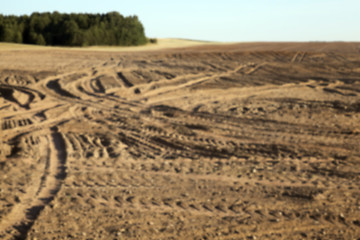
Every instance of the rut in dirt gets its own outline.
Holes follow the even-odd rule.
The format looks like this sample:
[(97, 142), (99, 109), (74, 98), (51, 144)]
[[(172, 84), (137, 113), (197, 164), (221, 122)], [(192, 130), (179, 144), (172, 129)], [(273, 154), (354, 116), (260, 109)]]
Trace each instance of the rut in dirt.
[[(40, 204), (34, 205), (27, 209), (26, 214), (26, 218), (18, 225), (13, 228), (18, 229), (19, 235), (14, 237), (17, 239), (26, 239), (28, 233), (43, 209), (53, 200), (61, 188), (63, 180), (66, 178), (66, 163), (67, 155), (65, 142), (63, 137), (56, 126), (55, 126), (50, 129), (51, 131), (51, 137), (52, 143), (56, 152), (56, 159), (52, 159), (52, 154), (49, 160), (50, 164), (49, 168), (49, 172), (45, 178), (45, 186), (39, 190), (38, 200), (40, 200)], [(44, 195), (47, 197), (40, 197)]]

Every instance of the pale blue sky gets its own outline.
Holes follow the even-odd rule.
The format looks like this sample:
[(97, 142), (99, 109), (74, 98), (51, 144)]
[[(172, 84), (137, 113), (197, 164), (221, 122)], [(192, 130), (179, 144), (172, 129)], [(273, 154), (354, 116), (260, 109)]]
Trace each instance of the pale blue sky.
[(166, 38), (183, 38), (216, 41), (350, 41), (360, 41), (360, 0), (249, 0), (245, 1), (239, 0), (184, 0), (180, 1), (162, 0), (61, 0), (54, 1), (48, 0), (3, 0), (0, 10), (0, 14), (30, 14), (35, 11), (41, 12), (48, 11), (92, 13), (105, 13), (111, 11), (117, 11), (124, 15), (138, 15), (145, 28), (147, 37)]

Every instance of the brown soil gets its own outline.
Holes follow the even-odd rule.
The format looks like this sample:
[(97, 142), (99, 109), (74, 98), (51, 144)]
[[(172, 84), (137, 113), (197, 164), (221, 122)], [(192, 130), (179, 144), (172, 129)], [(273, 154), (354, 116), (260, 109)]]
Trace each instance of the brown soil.
[(0, 239), (359, 239), (360, 232), (360, 43), (244, 43), (224, 45), (208, 45), (165, 50), (129, 52), (57, 49), (24, 49), (0, 51)]

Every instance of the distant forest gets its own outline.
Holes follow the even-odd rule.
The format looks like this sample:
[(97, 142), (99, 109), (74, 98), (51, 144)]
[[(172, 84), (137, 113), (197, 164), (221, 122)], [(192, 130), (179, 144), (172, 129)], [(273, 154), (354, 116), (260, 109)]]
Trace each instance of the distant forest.
[(123, 46), (140, 45), (145, 44), (148, 40), (145, 35), (143, 26), (137, 16), (131, 16), (125, 17), (117, 12), (112, 12), (105, 14), (64, 14), (57, 12), (51, 13), (34, 13), (30, 16), (25, 15), (21, 16), (8, 16), (0, 15), (0, 42), (7, 42), (43, 45), (64, 46), (79, 46), (102, 45), (118, 45)]

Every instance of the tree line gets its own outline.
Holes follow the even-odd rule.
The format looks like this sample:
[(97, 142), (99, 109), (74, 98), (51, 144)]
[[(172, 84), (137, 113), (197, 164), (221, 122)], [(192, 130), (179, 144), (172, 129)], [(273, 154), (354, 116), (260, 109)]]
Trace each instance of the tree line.
[(147, 43), (148, 40), (145, 35), (143, 26), (137, 16), (131, 16), (125, 17), (117, 12), (112, 12), (105, 14), (63, 14), (58, 12), (48, 13), (34, 13), (29, 16), (25, 15), (19, 16), (8, 16), (0, 15), (0, 42), (7, 42), (43, 45), (64, 46), (80, 46), (103, 45), (118, 45), (122, 46), (141, 45)]

